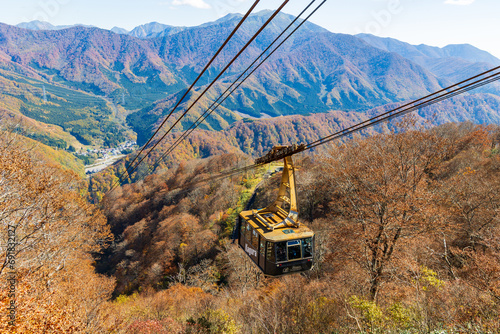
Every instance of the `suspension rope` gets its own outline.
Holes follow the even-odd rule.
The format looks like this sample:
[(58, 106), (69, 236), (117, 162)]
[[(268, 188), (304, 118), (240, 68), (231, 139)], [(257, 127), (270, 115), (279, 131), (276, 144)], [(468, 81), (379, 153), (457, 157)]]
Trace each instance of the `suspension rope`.
[(167, 149), (159, 159), (157, 159), (153, 165), (149, 167), (146, 175), (152, 172), (166, 157), (169, 154), (185, 139), (197, 128), (202, 124), (205, 119), (213, 113), (224, 101), (248, 79), (264, 62), (268, 60), (271, 55), (279, 48), (313, 15), (327, 0), (323, 0), (321, 4), (314, 9), (314, 11), (307, 16), (284, 40), (247, 75), (244, 79), (221, 100), (221, 99), (241, 78), (284, 34), (303, 14), (316, 0), (312, 0), (306, 8), (285, 28), (281, 34), (274, 39), (271, 43), (247, 68), (212, 104), (203, 114), (199, 116), (197, 120)]
[[(147, 157), (159, 144), (171, 131), (180, 121), (192, 108), (215, 83), (239, 57), (246, 49), (258, 36), (263, 30), (274, 18), (289, 1), (290, 0), (285, 0), (281, 5), (269, 18), (243, 47), (209, 85), (205, 89), (198, 97), (188, 108), (162, 136), (149, 150), (145, 155), (132, 169), (129, 173), (129, 175), (133, 173), (137, 168)], [(121, 183), (121, 177), (119, 181)]]
[[(161, 129), (170, 117), (175, 111), (195, 85), (207, 70), (231, 39), (248, 17), (260, 1), (261, 0), (256, 0), (247, 12), (242, 18), (223, 43), (209, 61), (204, 68), (199, 74), (195, 80), (178, 101), (174, 107), (170, 112), (165, 118), (157, 129), (154, 133), (149, 139), (123, 173), (118, 177), (120, 184), (122, 181), (122, 177), (127, 173), (134, 163), (151, 142)], [(134, 167), (134, 171), (135, 170), (140, 163), (140, 162)], [(129, 174), (130, 175), (133, 171), (133, 169)]]
[[(500, 72), (490, 75), (448, 92), (449, 89), (489, 73), (500, 68), (498, 67), (482, 73), (456, 84), (399, 107), (340, 131), (303, 146), (299, 149), (283, 155), (278, 158), (268, 160), (268, 161), (247, 166), (223, 171), (216, 175), (199, 180), (193, 181), (184, 186), (172, 189), (172, 190), (188, 188), (200, 183), (207, 182), (233, 176), (262, 166), (270, 162), (282, 159), (284, 157), (296, 154), (316, 147), (327, 143), (333, 140), (339, 139), (380, 123), (388, 121), (394, 118), (402, 116), (408, 113), (434, 104), (483, 86), (496, 81), (500, 80)], [(446, 92), (445, 94), (434, 97), (431, 100), (427, 99), (439, 93), (440, 92)], [(423, 102), (415, 104), (418, 100)]]

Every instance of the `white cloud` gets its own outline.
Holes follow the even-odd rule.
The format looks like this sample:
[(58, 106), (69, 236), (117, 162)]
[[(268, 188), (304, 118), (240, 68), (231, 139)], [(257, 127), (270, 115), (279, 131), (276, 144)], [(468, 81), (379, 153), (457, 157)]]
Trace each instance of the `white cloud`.
[(445, 4), (458, 5), (468, 5), (472, 4), (475, 0), (446, 0), (445, 3)]
[(210, 5), (203, 0), (173, 0), (172, 4), (175, 5), (186, 5), (191, 6), (196, 8), (205, 9), (210, 9), (211, 7)]

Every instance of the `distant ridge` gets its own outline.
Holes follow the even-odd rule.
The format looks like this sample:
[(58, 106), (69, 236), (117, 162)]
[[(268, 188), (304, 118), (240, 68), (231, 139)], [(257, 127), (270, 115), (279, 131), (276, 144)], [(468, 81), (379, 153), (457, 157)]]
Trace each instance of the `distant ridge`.
[[(114, 27), (109, 31), (111, 31), (117, 34), (127, 35), (142, 39), (148, 39), (169, 36), (185, 30), (201, 28), (205, 28), (211, 26), (224, 24), (228, 22), (234, 22), (239, 19), (244, 15), (237, 13), (231, 13), (214, 21), (204, 23), (198, 26), (186, 27), (174, 26), (156, 22), (145, 23), (134, 28), (130, 31), (120, 27)], [(35, 21), (19, 23), (16, 27), (37, 31), (42, 30), (60, 30), (78, 26), (89, 27), (95, 27), (90, 25), (77, 24), (73, 25), (65, 25), (55, 26), (48, 22), (35, 20)], [(258, 18), (270, 16), (273, 11), (271, 10), (263, 10), (251, 15), (255, 18), (260, 17)], [(317, 26), (318, 30), (323, 32), (328, 30)], [(291, 15), (283, 14), (289, 17), (293, 17)]]
[(157, 37), (161, 32), (162, 36), (167, 36), (182, 31), (186, 29), (185, 27), (177, 27), (163, 24), (156, 22), (152, 22), (137, 27), (128, 33), (128, 35), (139, 38), (150, 38)]
[(48, 22), (35, 20), (35, 21), (28, 22), (24, 22), (17, 25), (16, 26), (20, 28), (32, 30), (36, 31), (43, 30), (61, 30), (70, 28), (75, 27), (84, 27), (91, 28), (95, 26), (89, 25), (80, 24), (68, 25), (63, 25), (55, 26), (49, 23)]
[(500, 59), (483, 50), (481, 50), (469, 44), (454, 44), (448, 45), (442, 48), (422, 44), (418, 45), (414, 45), (391, 38), (384, 38), (368, 34), (359, 34), (355, 36), (360, 38), (371, 45), (389, 52), (395, 52), (406, 58), (416, 62), (424, 66), (423, 60), (427, 58), (457, 58), (471, 62), (483, 62), (498, 66), (500, 65)]
[[(500, 59), (485, 51), (468, 44), (456, 44), (448, 45), (442, 48), (430, 46), (424, 44), (414, 45), (391, 38), (383, 38), (368, 34), (355, 35), (371, 45), (387, 52), (394, 52), (411, 61), (425, 68), (438, 77), (445, 79), (449, 83), (457, 82), (500, 65)], [(500, 83), (496, 82), (477, 90), (477, 92), (488, 92), (498, 94), (500, 91)]]
[(50, 23), (36, 20), (37, 21), (25, 22), (21, 23), (17, 25), (17, 27), (25, 29), (34, 30), (54, 30), (56, 27), (51, 24)]
[(110, 30), (113, 32), (118, 34), (122, 34), (126, 35), (129, 34), (129, 31), (123, 28), (118, 27), (114, 27)]

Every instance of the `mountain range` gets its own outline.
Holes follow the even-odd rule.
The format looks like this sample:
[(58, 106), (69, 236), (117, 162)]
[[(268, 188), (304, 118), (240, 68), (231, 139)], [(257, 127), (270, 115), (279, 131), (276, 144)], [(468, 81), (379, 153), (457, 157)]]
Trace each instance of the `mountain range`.
[[(40, 122), (58, 125), (81, 141), (86, 131), (85, 145), (96, 140), (110, 141), (104, 136), (114, 124), (132, 128), (137, 134), (139, 144), (144, 143), (186, 88), (193, 80), (242, 17), (236, 13), (218, 20), (195, 27), (176, 27), (155, 23), (140, 26), (128, 32), (117, 27), (110, 31), (92, 27), (51, 27), (39, 22), (23, 24), (23, 28), (0, 24), (0, 79), (13, 89), (0, 95), (5, 101), (2, 106)], [(499, 59), (470, 45), (451, 45), (444, 48), (411, 45), (400, 41), (368, 35), (335, 34), (309, 22), (304, 25), (213, 114), (201, 128), (208, 130), (223, 130), (242, 119), (333, 112), (339, 111), (362, 115), (373, 108), (417, 98), (499, 64)], [(258, 56), (294, 17), (286, 14), (280, 14), (230, 68), (182, 122), (179, 129), (188, 127), (254, 58)], [(465, 112), (460, 102), (440, 108), (439, 122), (472, 120), (476, 122), (499, 121), (498, 110), (490, 107), (500, 101), (499, 85), (490, 85), (467, 98), (474, 108)], [(180, 112), (185, 109), (270, 15), (271, 11), (263, 11), (250, 16), (201, 80), (199, 85), (180, 106)], [(71, 104), (75, 110), (69, 118), (63, 115), (64, 104)], [(49, 92), (48, 103), (42, 103), (43, 84)], [(180, 116), (177, 112), (169, 122)]]
[[(396, 53), (425, 68), (436, 76), (442, 78), (447, 79), (451, 84), (465, 79), (487, 70), (495, 66), (500, 66), (500, 60), (487, 52), (468, 44), (455, 44), (446, 46), (442, 48), (434, 47), (422, 44), (420, 45), (413, 45), (390, 38), (383, 38), (367, 34), (359, 34), (355, 36), (362, 39), (369, 44), (383, 50)], [(495, 83), (480, 91), (497, 93), (500, 89), (500, 84)]]
[(70, 25), (61, 25), (55, 26), (48, 22), (36, 20), (28, 22), (23, 22), (19, 24), (15, 25), (20, 28), (38, 31), (39, 30), (61, 30), (79, 26), (86, 27), (95, 27), (91, 25), (78, 24)]
[[(156, 22), (151, 22), (136, 27), (129, 31), (126, 29), (119, 27), (113, 27), (110, 31), (119, 34), (128, 35), (139, 38), (152, 38), (166, 36), (185, 30), (196, 27), (180, 27), (168, 25)], [(94, 27), (96, 26), (79, 24), (71, 25), (59, 25), (55, 26), (48, 22), (36, 20), (28, 22), (23, 22), (15, 26), (17, 27), (36, 31), (43, 30), (61, 30), (79, 26), (90, 27)], [(243, 16), (240, 14), (229, 14), (214, 22), (209, 22), (199, 25), (199, 27), (205, 27), (235, 18), (239, 19)]]

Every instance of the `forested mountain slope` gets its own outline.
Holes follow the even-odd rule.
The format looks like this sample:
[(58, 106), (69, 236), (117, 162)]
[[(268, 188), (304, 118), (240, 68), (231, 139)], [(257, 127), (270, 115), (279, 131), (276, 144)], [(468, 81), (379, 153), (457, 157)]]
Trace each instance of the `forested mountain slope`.
[[(434, 47), (423, 44), (419, 45), (413, 45), (390, 38), (383, 38), (368, 34), (358, 34), (357, 37), (378, 48), (386, 51), (396, 53), (422, 66), (437, 76), (447, 80), (451, 83), (455, 83), (500, 65), (500, 60), (492, 55), (469, 44), (459, 44), (449, 45), (442, 48)], [(480, 92), (491, 92), (498, 95), (500, 91), (500, 84), (493, 83), (485, 87), (477, 90)]]
[[(305, 116), (299, 115), (277, 117), (270, 119), (245, 119), (234, 123), (226, 129), (217, 132), (197, 129), (188, 137), (178, 143), (176, 148), (168, 154), (164, 154), (181, 136), (182, 132), (175, 132), (168, 135), (146, 158), (136, 170), (123, 182), (127, 183), (136, 181), (143, 178), (154, 170), (158, 171), (164, 168), (172, 168), (182, 162), (197, 158), (207, 158), (211, 156), (226, 153), (244, 153), (254, 158), (263, 156), (276, 145), (288, 145), (304, 143), (310, 143), (394, 108), (399, 104), (390, 104), (382, 107), (371, 109), (364, 113), (358, 113), (335, 111)], [(498, 111), (500, 107), (500, 97), (490, 94), (477, 94), (473, 96), (460, 96), (420, 110), (418, 114), (418, 122), (436, 125), (444, 123), (450, 120), (454, 122), (463, 122), (473, 118), (477, 119), (483, 123), (492, 124), (500, 122)], [(102, 196), (114, 178), (120, 176), (130, 164), (137, 154), (132, 153), (103, 172), (94, 176), (90, 181), (90, 194), (94, 200)], [(364, 130), (359, 134), (365, 136), (386, 131), (395, 125), (383, 124)], [(324, 148), (320, 147), (314, 152), (319, 154), (324, 153)], [(157, 138), (164, 134), (163, 129)], [(145, 151), (149, 151), (151, 144)]]
[[(232, 333), (265, 332), (271, 328), (280, 333), (352, 332), (358, 330), (431, 332), (440, 329), (476, 328), (480, 331), (491, 332), (498, 328), (500, 269), (499, 220), (499, 133), (497, 128), (477, 126), (470, 123), (450, 124), (427, 130), (415, 130), (408, 118), (396, 134), (385, 134), (349, 142), (313, 159), (296, 157), (300, 219), (316, 231), (316, 267), (309, 275), (297, 275), (276, 279), (262, 277), (241, 251), (227, 239), (236, 216), (250, 196), (251, 190), (264, 171), (258, 171), (178, 192), (173, 188), (239, 162), (236, 155), (223, 155), (207, 160), (194, 160), (169, 171), (121, 188), (106, 200), (105, 211), (117, 240), (102, 260), (100, 268), (114, 275), (118, 279), (117, 293), (130, 293), (139, 288), (149, 292), (120, 297), (119, 311), (133, 316), (127, 319), (119, 316), (133, 332), (153, 328), (182, 333), (204, 325), (212, 332), (230, 328)], [(275, 196), (280, 175), (275, 175), (260, 186), (254, 208), (265, 206)], [(210, 300), (206, 307), (200, 300)]]
[[(130, 114), (127, 119), (128, 125), (137, 133), (141, 144), (148, 137), (201, 69), (240, 19), (239, 15), (230, 15), (217, 21), (147, 38), (138, 38), (92, 27), (77, 26), (58, 30), (31, 30), (0, 24), (0, 77), (10, 89), (0, 92), (22, 107), (11, 107), (17, 112), (41, 122), (56, 124), (85, 144), (103, 142), (108, 145), (125, 140), (124, 129), (113, 132), (125, 115)], [(212, 130), (220, 130), (245, 117), (253, 117), (316, 113), (337, 110), (353, 112), (365, 111), (378, 106), (420, 97), (439, 89), (449, 82), (484, 68), (484, 64), (472, 62), (486, 57), (463, 56), (468, 66), (442, 66), (450, 70), (446, 73), (436, 70), (438, 63), (431, 67), (405, 54), (399, 55), (389, 48), (381, 49), (379, 42), (375, 47), (355, 36), (332, 33), (311, 23), (306, 23), (286, 44), (226, 101), (203, 127)], [(280, 13), (276, 19), (229, 70), (181, 125), (185, 126), (202, 112), (229, 84), (268, 44), (294, 17)], [(200, 85), (181, 106), (182, 111), (195, 99), (201, 90), (222, 68), (267, 18), (272, 13), (264, 11), (252, 15), (216, 60), (214, 65), (202, 79)], [(148, 31), (161, 30), (166, 26), (153, 24)], [(43, 102), (43, 88), (45, 84), (47, 102)], [(470, 120), (482, 122), (471, 114)], [(459, 51), (447, 50), (453, 56)], [(439, 60), (449, 60), (443, 56)]]

